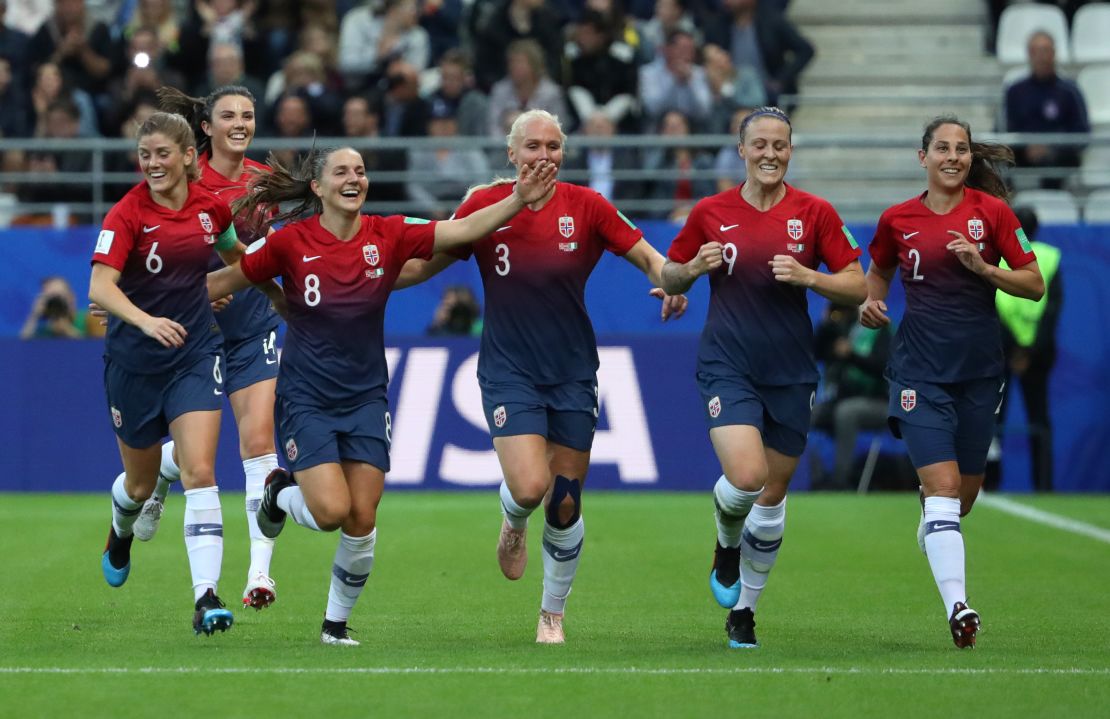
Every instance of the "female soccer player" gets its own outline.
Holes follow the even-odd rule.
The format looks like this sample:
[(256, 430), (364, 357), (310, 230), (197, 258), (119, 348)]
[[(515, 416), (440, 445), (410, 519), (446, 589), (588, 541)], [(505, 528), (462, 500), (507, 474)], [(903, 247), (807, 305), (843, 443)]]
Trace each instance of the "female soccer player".
[(255, 241), (239, 263), (211, 274), (209, 296), (217, 298), (281, 275), (288, 309), (288, 331), (277, 389), (278, 436), (294, 476), (278, 468), (268, 477), (256, 519), (265, 536), (277, 537), (288, 513), (298, 524), (321, 531), (341, 529), (321, 636), (324, 644), (355, 645), (345, 625), (372, 568), (376, 538), (376, 513), (389, 463), (391, 421), (386, 400), (387, 368), (384, 354), (383, 321), (386, 302), (404, 262), (414, 257), (430, 258), (435, 250), (445, 250), (483, 237), (548, 191), (554, 182), (554, 168), (541, 161), (520, 169), (515, 187), (497, 204), (468, 218), (434, 223), (410, 217), (371, 217), (360, 214), (369, 185), (361, 155), (348, 147), (309, 156), (295, 174), (279, 164), (253, 181), (248, 194), (234, 204), (237, 216), (254, 217), (259, 206), (272, 207), (283, 201), (300, 200), (300, 206), (274, 217), (274, 222), (313, 210), (313, 217), (281, 228), (269, 238)]
[[(235, 294), (229, 304), (216, 313), (216, 320), (223, 335), (226, 360), (225, 390), (235, 416), (239, 437), (239, 449), (245, 475), (246, 511), (250, 541), (250, 566), (242, 604), (261, 610), (276, 601), (276, 588), (269, 571), (274, 542), (259, 531), (255, 517), (266, 476), (278, 466), (275, 446), (273, 413), (278, 362), (275, 343), (278, 318), (265, 294), (254, 287)], [(162, 109), (188, 117), (198, 138), (200, 185), (230, 204), (245, 194), (246, 185), (255, 173), (269, 171), (267, 166), (244, 157), (256, 130), (255, 100), (248, 89), (238, 86), (221, 86), (205, 98), (190, 98), (174, 88), (159, 89)], [(154, 493), (145, 504), (133, 531), (140, 540), (148, 541), (156, 532), (170, 484), (181, 476), (173, 456), (173, 441), (164, 446), (160, 474)], [(236, 218), (237, 235), (246, 243), (255, 241), (258, 223)], [(213, 252), (210, 270), (222, 268), (226, 263)]]
[[(584, 537), (580, 500), (598, 415), (596, 374), (599, 364), (596, 339), (584, 305), (585, 282), (606, 249), (625, 258), (659, 287), (664, 259), (643, 237), (641, 232), (595, 190), (559, 182), (512, 221), (472, 246), (485, 288), (485, 317), (477, 370), (485, 414), (504, 476), (500, 490), (503, 518), (497, 551), (501, 571), (510, 581), (522, 577), (527, 562), (526, 533), (528, 517), (542, 503), (546, 503), (543, 548), (544, 579), (537, 643), (564, 643), (564, 609), (577, 568)], [(543, 110), (530, 110), (517, 117), (507, 137), (508, 160), (519, 169), (543, 160), (559, 168), (566, 140), (557, 117)], [(501, 181), (472, 190), (454, 216), (465, 217), (511, 194), (511, 183)], [(401, 287), (427, 277), (448, 265), (455, 258), (441, 256), (424, 266), (413, 264)], [(662, 319), (683, 315), (687, 302), (684, 296), (666, 297), (656, 288), (652, 294), (663, 299)], [(455, 256), (465, 258), (472, 252), (468, 246)]]
[(220, 335), (209, 303), (205, 280), (213, 248), (229, 257), (238, 240), (227, 203), (193, 182), (198, 172), (194, 135), (187, 121), (179, 115), (158, 112), (141, 125), (138, 132), (138, 156), (145, 181), (132, 189), (106, 215), (92, 258), (89, 299), (110, 314), (105, 353), (105, 390), (124, 468), (112, 487), (113, 521), (101, 565), (109, 585), (119, 587), (128, 579), (134, 523), (144, 502), (152, 493), (162, 455), (161, 440), (168, 432), (175, 442), (185, 491), (185, 541), (191, 569), (195, 604), (194, 631), (207, 634), (230, 627), (234, 619), (216, 594), (222, 559), (222, 518), (214, 467), (224, 389), (224, 360)]
[[(730, 648), (758, 647), (754, 629), (755, 607), (777, 557), (784, 531), (787, 487), (805, 447), (818, 375), (814, 357), (812, 328), (807, 309), (807, 287), (838, 304), (858, 305), (867, 294), (857, 245), (830, 203), (783, 182), (792, 154), (790, 120), (779, 108), (761, 107), (746, 116), (740, 126), (738, 151), (746, 166), (747, 180), (740, 186), (699, 201), (671, 246), (663, 273), (665, 292), (684, 292), (702, 274), (710, 275), (711, 300), (698, 354), (697, 382), (705, 404), (711, 440), (724, 472), (714, 487), (718, 538), (709, 583), (718, 603), (731, 610), (725, 623)], [(816, 270), (822, 261), (832, 274)]]
[[(942, 598), (954, 642), (959, 648), (974, 647), (980, 622), (978, 613), (966, 605), (964, 548), (959, 519), (970, 511), (983, 481), (987, 454), (1002, 393), (1003, 358), (1000, 326), (995, 306), (995, 290), (1036, 301), (1045, 288), (1032, 248), (1006, 200), (1007, 191), (993, 164), (1014, 161), (1009, 147), (972, 142), (970, 127), (953, 116), (938, 117), (926, 126), (918, 156), (929, 183), (924, 193), (884, 211), (869, 249), (873, 261), (867, 273), (868, 297), (860, 317), (864, 326), (875, 328), (890, 323), (885, 302), (895, 270), (900, 266), (907, 306), (895, 339), (887, 373), (890, 389), (889, 419), (893, 434), (902, 437), (923, 486), (923, 515), (918, 534)], [(997, 267), (1003, 257), (1013, 270)]]

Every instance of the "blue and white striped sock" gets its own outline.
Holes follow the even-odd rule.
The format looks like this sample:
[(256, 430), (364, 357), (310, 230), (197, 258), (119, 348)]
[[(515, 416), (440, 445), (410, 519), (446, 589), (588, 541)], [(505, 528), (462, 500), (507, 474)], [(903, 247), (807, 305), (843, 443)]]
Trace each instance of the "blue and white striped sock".
[(370, 534), (362, 537), (352, 537), (340, 531), (340, 541), (335, 554), (325, 616), (326, 621), (346, 622), (364, 588), (373, 567), (376, 536), (376, 527)]
[(185, 501), (184, 539), (191, 571), (195, 602), (210, 588), (216, 591), (221, 571), (223, 543), (223, 527), (221, 506), (217, 487), (213, 486), (184, 491)]

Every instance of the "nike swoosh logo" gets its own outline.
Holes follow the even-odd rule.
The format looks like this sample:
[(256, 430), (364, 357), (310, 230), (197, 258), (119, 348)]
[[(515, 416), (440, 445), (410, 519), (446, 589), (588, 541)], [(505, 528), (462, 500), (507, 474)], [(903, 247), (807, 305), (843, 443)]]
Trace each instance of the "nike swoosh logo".
[(272, 360), (267, 358), (266, 360), (266, 364), (269, 365), (275, 364), (278, 361), (276, 360)]
[(510, 226), (504, 226), (497, 229), (496, 232), (501, 232), (512, 228), (511, 224)]
[(313, 261), (320, 258), (322, 256), (316, 255), (318, 256), (309, 256), (305, 255), (303, 256), (302, 257), (302, 261), (306, 263), (309, 262)]
[(567, 561), (576, 557), (579, 553), (579, 549), (572, 549), (568, 550), (564, 549), (558, 549), (551, 553), (553, 557), (556, 561)]
[(219, 396), (223, 394), (223, 392), (222, 391), (218, 389), (214, 389), (214, 395)]
[(148, 233), (152, 232), (160, 227), (160, 225), (157, 225), (152, 227), (148, 227), (144, 225), (143, 227), (143, 231), (144, 233)]
[(911, 233), (903, 233), (903, 240), (907, 240), (913, 237), (918, 234), (919, 234), (919, 230)]
[(738, 224), (728, 225), (727, 226), (722, 224), (718, 229), (722, 232), (727, 231), (735, 228), (739, 226)]

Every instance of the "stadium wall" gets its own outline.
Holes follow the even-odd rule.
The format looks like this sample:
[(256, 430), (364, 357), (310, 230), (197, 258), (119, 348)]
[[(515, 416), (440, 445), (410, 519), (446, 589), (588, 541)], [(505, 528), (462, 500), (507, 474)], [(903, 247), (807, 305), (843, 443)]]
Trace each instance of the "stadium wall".
[[(96, 341), (20, 342), (15, 336), (43, 275), (60, 274), (69, 278), (80, 295), (87, 286), (89, 248), (95, 237), (95, 227), (64, 230), (23, 229), (0, 232), (0, 240), (15, 248), (0, 273), (0, 373), (9, 388), (9, 398), (0, 408), (0, 437), (4, 443), (0, 491), (103, 491), (120, 467), (102, 390), (102, 345)], [(591, 281), (587, 301), (602, 344), (601, 415), (590, 479), (594, 488), (708, 490), (719, 471), (708, 440), (693, 377), (697, 340), (707, 301), (707, 283), (699, 283), (691, 295), (691, 315), (676, 323), (659, 324), (657, 302), (647, 296), (647, 281), (617, 258), (605, 257)], [(480, 287), (473, 264), (455, 266), (427, 285), (396, 294), (387, 313), (395, 444), (389, 485), (399, 488), (458, 489), (495, 486), (500, 476), (480, 412), (474, 369), (477, 340), (417, 339), (432, 315), (444, 286), (462, 281)], [(1040, 238), (1062, 247), (1065, 302), (1059, 329), (1059, 358), (1052, 382), (1052, 412), (1055, 424), (1056, 484), (1060, 491), (1110, 491), (1110, 464), (1105, 449), (1110, 443), (1110, 388), (1103, 371), (1110, 361), (1110, 251), (1107, 227), (1043, 227)], [(1003, 489), (1025, 491), (1030, 485), (1021, 404), (1012, 402), (1006, 422), (1016, 430), (1007, 434)], [(226, 411), (217, 470), (229, 490), (242, 488), (232, 414)], [(808, 486), (811, 462), (830, 463), (828, 439), (815, 435), (794, 483), (799, 490)], [(673, 224), (644, 223), (649, 241), (664, 250), (675, 232)], [(852, 227), (855, 237), (869, 238), (872, 227)], [(901, 312), (900, 290), (890, 300), (895, 317)], [(886, 439), (884, 449), (900, 452), (899, 443)], [(816, 301), (810, 309), (816, 318), (821, 308)]]

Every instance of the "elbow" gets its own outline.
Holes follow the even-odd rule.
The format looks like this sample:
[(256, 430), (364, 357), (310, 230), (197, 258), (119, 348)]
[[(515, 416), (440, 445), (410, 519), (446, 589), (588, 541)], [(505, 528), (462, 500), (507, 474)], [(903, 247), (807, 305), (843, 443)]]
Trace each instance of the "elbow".
[(1042, 279), (1038, 277), (1038, 281), (1027, 296), (1030, 299), (1034, 301), (1040, 301), (1045, 294), (1046, 290), (1045, 285)]

